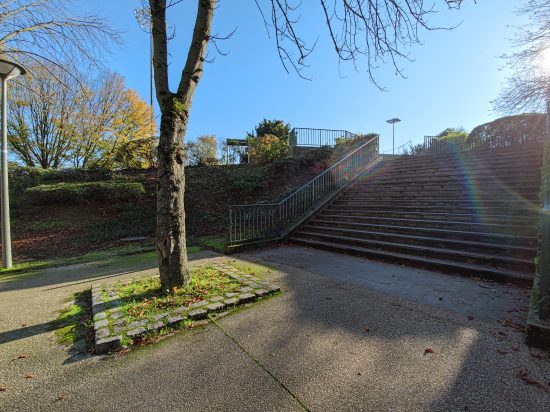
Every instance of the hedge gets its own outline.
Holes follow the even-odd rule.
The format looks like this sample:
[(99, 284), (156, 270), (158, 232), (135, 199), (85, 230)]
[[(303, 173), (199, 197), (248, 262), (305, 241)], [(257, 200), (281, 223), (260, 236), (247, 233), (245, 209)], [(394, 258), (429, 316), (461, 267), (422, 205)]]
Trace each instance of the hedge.
[(143, 184), (139, 183), (113, 182), (97, 181), (99, 182), (71, 183), (60, 183), (48, 185), (40, 185), (26, 189), (25, 193), (27, 201), (34, 204), (42, 204), (69, 203), (73, 204), (86, 203), (97, 203), (110, 201), (115, 202), (127, 202), (135, 200), (145, 195), (145, 190)]

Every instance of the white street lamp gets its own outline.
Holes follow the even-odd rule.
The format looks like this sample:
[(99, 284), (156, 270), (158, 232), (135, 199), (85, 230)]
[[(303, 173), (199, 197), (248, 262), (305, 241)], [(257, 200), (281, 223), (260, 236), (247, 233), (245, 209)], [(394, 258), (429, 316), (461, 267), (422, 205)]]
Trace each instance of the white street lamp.
[(396, 154), (394, 153), (395, 147), (395, 123), (401, 122), (402, 121), (398, 118), (394, 118), (387, 120), (387, 123), (392, 124), (392, 154)]
[(2, 86), (2, 99), (1, 108), (2, 112), (1, 127), (2, 142), (1, 143), (1, 182), (0, 186), (1, 204), (2, 248), (2, 262), (3, 268), (11, 268), (13, 264), (12, 261), (10, 222), (9, 201), (8, 180), (8, 156), (7, 133), (7, 81), (13, 78), (26, 73), (25, 69), (21, 66), (13, 62), (4, 59), (0, 59), (0, 78)]
[[(143, 7), (134, 9), (134, 14), (137, 21), (141, 29), (145, 32), (149, 34), (150, 40), (149, 72), (150, 82), (150, 103), (152, 112), (151, 115), (151, 128), (153, 128), (154, 120), (153, 90), (153, 46), (152, 23), (150, 8), (148, 7)], [(152, 131), (152, 135), (155, 133)]]

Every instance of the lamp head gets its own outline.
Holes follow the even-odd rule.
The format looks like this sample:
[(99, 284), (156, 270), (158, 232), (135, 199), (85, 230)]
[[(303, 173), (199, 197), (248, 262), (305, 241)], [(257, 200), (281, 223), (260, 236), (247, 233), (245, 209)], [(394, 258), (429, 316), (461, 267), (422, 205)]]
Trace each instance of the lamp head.
[(3, 59), (0, 58), (0, 77), (7, 80), (11, 79), (20, 75), (25, 75), (26, 71), (22, 66), (16, 63), (9, 60)]

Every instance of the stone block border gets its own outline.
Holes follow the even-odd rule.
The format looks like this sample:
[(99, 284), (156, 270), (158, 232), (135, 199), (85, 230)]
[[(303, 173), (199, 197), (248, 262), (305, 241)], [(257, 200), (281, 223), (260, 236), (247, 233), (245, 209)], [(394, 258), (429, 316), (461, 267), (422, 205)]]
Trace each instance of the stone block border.
[(144, 319), (128, 323), (120, 311), (120, 300), (116, 293), (114, 284), (100, 286), (96, 285), (92, 286), (91, 297), (94, 331), (95, 354), (103, 354), (122, 348), (123, 335), (133, 341), (144, 337), (149, 333), (156, 332), (165, 327), (176, 328), (185, 320), (199, 320), (207, 318), (209, 313), (220, 312), (238, 305), (252, 302), (257, 299), (279, 291), (280, 287), (238, 270), (231, 266), (219, 262), (215, 262), (210, 265), (244, 285), (238, 292), (227, 293), (221, 296), (214, 296), (206, 300), (200, 301), (187, 306), (182, 306), (157, 315), (152, 319)]

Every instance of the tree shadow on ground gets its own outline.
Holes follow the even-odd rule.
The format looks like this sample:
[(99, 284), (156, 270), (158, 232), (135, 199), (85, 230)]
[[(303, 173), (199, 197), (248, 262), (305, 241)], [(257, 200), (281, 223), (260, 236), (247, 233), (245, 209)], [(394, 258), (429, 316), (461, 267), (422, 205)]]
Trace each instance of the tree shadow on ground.
[[(31, 272), (18, 274), (5, 280), (0, 277), (0, 293), (5, 292), (28, 289), (46, 287), (46, 291), (70, 286), (78, 284), (83, 284), (100, 281), (134, 272), (139, 272), (157, 269), (158, 265), (156, 255), (147, 255), (135, 254), (137, 255), (117, 256), (109, 259), (58, 267), (53, 267)], [(219, 254), (209, 251), (201, 251), (189, 255), (189, 261), (194, 261), (210, 257), (219, 256)]]
[[(468, 319), (465, 315), (421, 304), (280, 264), (281, 276), (275, 280), (286, 290), (282, 296), (267, 302), (261, 309), (246, 311), (224, 319), (223, 323), (236, 339), (313, 410), (331, 409), (376, 410), (411, 409), (422, 410), (542, 410), (550, 403), (550, 392), (526, 383), (516, 376), (520, 369), (527, 368), (533, 378), (545, 383), (550, 373), (550, 362), (546, 360), (541, 364), (533, 359), (524, 343), (524, 335), (520, 325), (506, 327), (496, 320)], [(239, 257), (249, 262), (262, 263), (245, 255)]]

